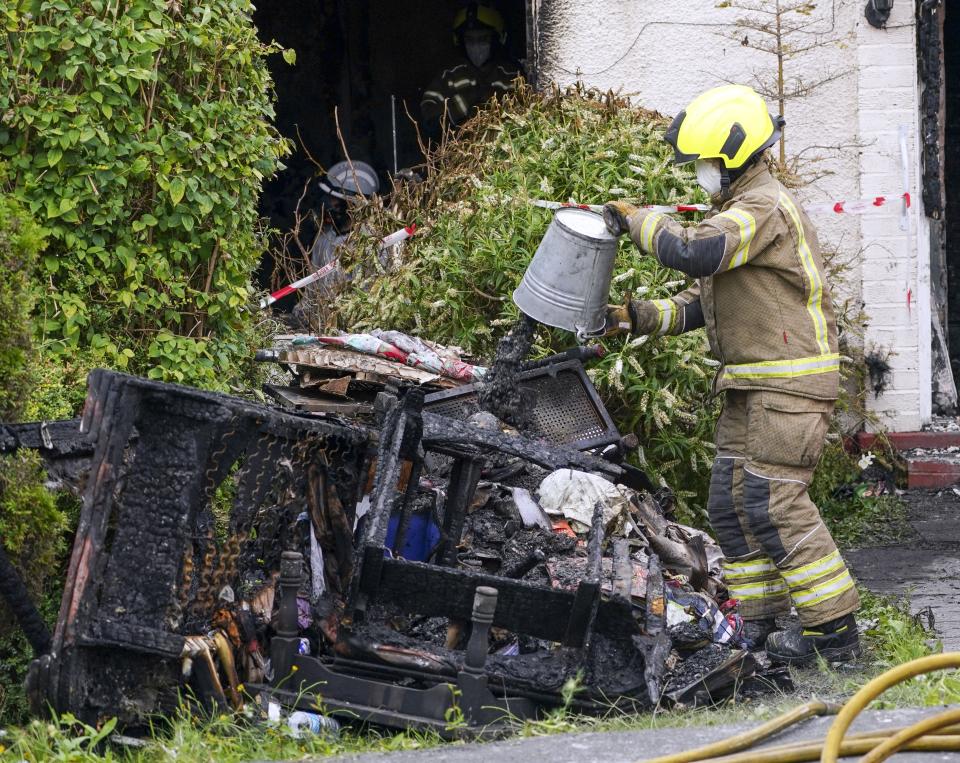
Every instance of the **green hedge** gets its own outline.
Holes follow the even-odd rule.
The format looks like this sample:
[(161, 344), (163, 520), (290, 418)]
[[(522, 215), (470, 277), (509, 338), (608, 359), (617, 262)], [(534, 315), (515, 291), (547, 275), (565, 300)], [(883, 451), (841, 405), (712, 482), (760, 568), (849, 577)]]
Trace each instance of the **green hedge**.
[(36, 262), (44, 244), (41, 230), (13, 198), (0, 194), (0, 421), (17, 419), (22, 412), (32, 383), (31, 366), (33, 358), (30, 317), (38, 290), (35, 280)]
[(252, 24), (250, 0), (38, 0), (6, 4), (1, 13), (7, 44), (0, 51), (0, 154), (11, 170), (6, 186), (48, 231), (49, 245), (41, 264), (44, 284), (38, 329), (44, 351), (71, 355), (83, 347), (102, 358), (103, 363), (161, 379), (222, 388), (234, 373), (236, 360), (248, 352), (250, 278), (264, 247), (257, 231), (257, 202), (262, 180), (275, 172), (286, 145), (269, 122), (273, 116), (272, 89), (264, 57), (278, 48), (259, 43)]

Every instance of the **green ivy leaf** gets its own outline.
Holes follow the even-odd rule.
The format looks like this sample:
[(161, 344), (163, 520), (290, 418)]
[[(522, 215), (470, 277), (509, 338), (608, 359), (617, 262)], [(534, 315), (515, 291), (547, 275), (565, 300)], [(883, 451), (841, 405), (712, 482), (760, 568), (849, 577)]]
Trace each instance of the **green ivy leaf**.
[(178, 177), (170, 180), (168, 187), (168, 191), (172, 201), (174, 204), (178, 204), (182, 199), (186, 190), (186, 185), (184, 180)]
[(295, 49), (291, 48), (285, 48), (282, 53), (283, 60), (289, 65), (293, 66), (296, 62), (296, 53)]

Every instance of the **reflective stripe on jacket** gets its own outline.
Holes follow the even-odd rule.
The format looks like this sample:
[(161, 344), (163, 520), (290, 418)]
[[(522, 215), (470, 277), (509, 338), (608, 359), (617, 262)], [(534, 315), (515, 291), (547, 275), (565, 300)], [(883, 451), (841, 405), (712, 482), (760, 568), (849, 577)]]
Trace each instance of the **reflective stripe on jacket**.
[(722, 362), (713, 384), (716, 392), (726, 389), (770, 389), (825, 400), (837, 399), (839, 383), (839, 358), (835, 315), (816, 234), (808, 218), (792, 196), (772, 175), (763, 159), (732, 184), (730, 197), (718, 211), (696, 226), (685, 227), (663, 214), (640, 209), (629, 217), (631, 238), (642, 251), (653, 254), (663, 264), (698, 279), (693, 287), (670, 299), (635, 303), (642, 333), (676, 334), (705, 325), (712, 352)]
[(468, 62), (462, 63), (444, 71), (438, 76), (434, 78), (424, 91), (421, 103), (421, 115), (424, 120), (440, 120), (446, 108), (446, 119), (456, 126), (466, 120), (472, 113), (474, 109), (495, 94), (501, 95), (512, 89), (512, 82), (519, 74), (515, 67), (503, 62), (492, 61), (479, 68)]

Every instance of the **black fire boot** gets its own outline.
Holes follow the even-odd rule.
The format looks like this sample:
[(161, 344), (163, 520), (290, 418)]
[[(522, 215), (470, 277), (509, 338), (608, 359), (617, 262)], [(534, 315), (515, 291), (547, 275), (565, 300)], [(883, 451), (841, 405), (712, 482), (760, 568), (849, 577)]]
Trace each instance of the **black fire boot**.
[(784, 631), (778, 631), (770, 634), (766, 642), (766, 652), (774, 663), (800, 664), (811, 662), (819, 656), (828, 661), (838, 661), (859, 655), (860, 647), (857, 626), (853, 613), (816, 626), (805, 628), (799, 625)]
[(751, 651), (759, 651), (763, 649), (769, 635), (776, 630), (776, 621), (773, 617), (768, 619), (744, 620), (742, 635), (746, 643), (747, 648)]

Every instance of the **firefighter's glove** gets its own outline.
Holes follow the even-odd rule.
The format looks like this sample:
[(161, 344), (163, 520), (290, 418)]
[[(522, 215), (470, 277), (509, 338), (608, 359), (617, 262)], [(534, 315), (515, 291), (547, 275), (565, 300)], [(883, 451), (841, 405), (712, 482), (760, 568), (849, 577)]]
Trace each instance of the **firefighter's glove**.
[(615, 236), (620, 236), (629, 232), (629, 225), (628, 218), (637, 211), (637, 207), (625, 201), (612, 201), (605, 204), (603, 208), (603, 216), (607, 229)]
[(608, 305), (606, 315), (604, 329), (604, 336), (612, 336), (624, 333), (636, 331), (637, 323), (637, 317), (635, 308), (632, 302), (628, 300), (626, 304), (622, 305)]

